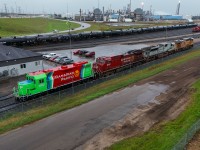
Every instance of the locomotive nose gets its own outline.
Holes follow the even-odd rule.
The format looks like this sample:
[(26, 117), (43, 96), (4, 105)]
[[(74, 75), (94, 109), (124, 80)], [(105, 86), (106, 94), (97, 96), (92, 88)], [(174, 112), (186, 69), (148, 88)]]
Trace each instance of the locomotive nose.
[(93, 63), (93, 69), (95, 72), (98, 68), (98, 67), (97, 63)]
[(97, 64), (94, 62), (93, 64), (93, 68), (96, 68)]

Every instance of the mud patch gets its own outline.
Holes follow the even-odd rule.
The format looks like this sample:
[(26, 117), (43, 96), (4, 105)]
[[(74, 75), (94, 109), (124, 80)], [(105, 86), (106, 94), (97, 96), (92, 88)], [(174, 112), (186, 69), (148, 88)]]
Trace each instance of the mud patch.
[[(179, 95), (175, 96), (174, 95), (176, 92), (173, 94), (172, 92), (171, 98), (170, 96), (171, 101), (167, 101), (163, 99), (160, 102), (160, 104), (151, 103), (147, 105), (133, 110), (121, 120), (115, 123), (110, 127), (104, 129), (104, 130), (89, 141), (83, 145), (77, 148), (77, 150), (83, 149), (88, 150), (101, 150), (112, 145), (113, 144), (126, 138), (127, 138), (140, 135), (147, 131), (152, 127), (158, 123), (162, 121), (171, 120), (175, 118), (184, 110), (188, 103), (188, 92), (185, 92), (185, 90), (182, 90)], [(166, 96), (167, 94), (163, 94), (159, 96), (158, 95), (157, 99), (163, 98), (164, 95)]]
[[(190, 100), (190, 88), (193, 83), (198, 80), (200, 76), (199, 71), (198, 65), (200, 65), (200, 58), (189, 62), (185, 64), (150, 78), (137, 83), (137, 85), (142, 85), (148, 82), (149, 84), (161, 83), (170, 86), (169, 90), (159, 95), (155, 99), (159, 103), (149, 103), (144, 106), (140, 106), (135, 109), (133, 109), (121, 120), (116, 122), (111, 126), (104, 129), (98, 134), (84, 144), (76, 149), (97, 150), (101, 150), (112, 145), (112, 144), (129, 137), (133, 137), (142, 134), (147, 131), (155, 125), (159, 123), (175, 119), (180, 113), (184, 111), (185, 107), (189, 104)], [(199, 138), (200, 140), (200, 135)]]
[(200, 148), (200, 131), (198, 132), (197, 132), (193, 138), (186, 147), (187, 150), (199, 150)]

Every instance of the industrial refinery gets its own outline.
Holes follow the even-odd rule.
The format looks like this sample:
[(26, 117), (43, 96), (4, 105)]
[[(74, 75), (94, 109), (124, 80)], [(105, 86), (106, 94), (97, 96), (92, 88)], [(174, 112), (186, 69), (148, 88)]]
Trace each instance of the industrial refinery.
[[(174, 14), (166, 13), (162, 13), (156, 12), (152, 5), (151, 5), (149, 9), (144, 9), (144, 7), (145, 3), (143, 2), (140, 3), (140, 7), (136, 8), (135, 8), (133, 3), (132, 0), (130, 0), (130, 1), (127, 5), (122, 8), (117, 10), (113, 9), (112, 10), (111, 4), (109, 8), (104, 7), (104, 5), (101, 9), (99, 5), (99, 0), (98, 2), (98, 6), (96, 9), (94, 6), (93, 10), (87, 10), (87, 11), (82, 8), (80, 8), (77, 12), (79, 13), (72, 13), (68, 12), (60, 14), (61, 13), (54, 13), (54, 14), (42, 12), (43, 13), (26, 13), (21, 6), (16, 6), (16, 11), (12, 6), (9, 10), (9, 6), (6, 5), (8, 4), (4, 4), (2, 10), (0, 14), (0, 17), (9, 17), (13, 18), (28, 17), (49, 17), (57, 19), (63, 19), (79, 21), (91, 21), (112, 22), (127, 22), (144, 21), (148, 21), (169, 20), (180, 20), (189, 19), (184, 16), (180, 14), (181, 8), (181, 1), (179, 1), (177, 5), (176, 10), (174, 10)], [(198, 19), (198, 16), (191, 16), (190, 19)]]

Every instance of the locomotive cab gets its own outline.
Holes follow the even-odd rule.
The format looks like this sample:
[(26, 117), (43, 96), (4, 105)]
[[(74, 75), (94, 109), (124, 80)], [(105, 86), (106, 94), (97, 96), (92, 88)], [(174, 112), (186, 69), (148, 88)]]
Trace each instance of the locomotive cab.
[(105, 72), (103, 71), (107, 69), (107, 65), (110, 65), (111, 61), (109, 58), (110, 57), (106, 57), (105, 56), (97, 58), (95, 63), (93, 63), (93, 68), (95, 72), (100, 73)]
[(34, 88), (35, 87), (34, 82), (35, 81), (29, 80), (24, 80), (26, 81), (18, 82), (18, 90), (17, 91), (19, 92), (16, 93), (18, 97), (25, 97), (29, 95), (30, 95), (30, 90)]
[(160, 53), (167, 52), (169, 52), (173, 50), (175, 46), (175, 44), (170, 42), (171, 43), (163, 43), (159, 44), (160, 49)]
[(192, 38), (183, 38), (184, 41), (186, 41), (186, 47), (189, 48), (193, 47), (194, 41), (194, 39)]
[(19, 82), (18, 83), (18, 87), (17, 91), (14, 92), (16, 97), (18, 98), (16, 99), (24, 99), (31, 96), (32, 95), (38, 94), (43, 92), (47, 90), (46, 75), (46, 74), (42, 73), (44, 74), (34, 75), (34, 73), (31, 74), (27, 74), (26, 79), (25, 81)]

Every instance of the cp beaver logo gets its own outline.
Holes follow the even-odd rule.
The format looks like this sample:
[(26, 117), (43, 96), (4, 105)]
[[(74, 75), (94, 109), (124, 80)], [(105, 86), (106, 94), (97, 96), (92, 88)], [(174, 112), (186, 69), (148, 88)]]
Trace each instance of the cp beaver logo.
[(80, 74), (79, 70), (76, 70), (74, 74), (75, 77), (79, 77)]

